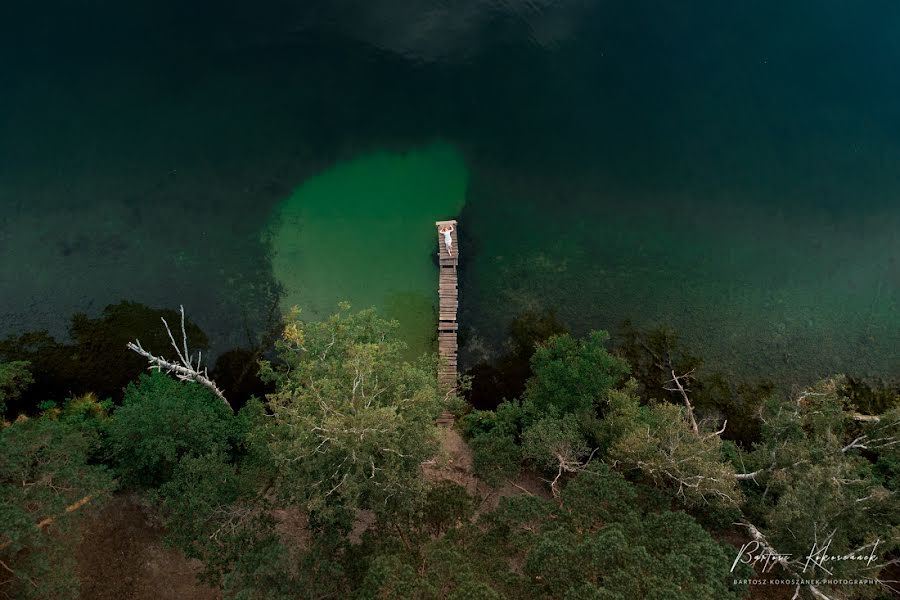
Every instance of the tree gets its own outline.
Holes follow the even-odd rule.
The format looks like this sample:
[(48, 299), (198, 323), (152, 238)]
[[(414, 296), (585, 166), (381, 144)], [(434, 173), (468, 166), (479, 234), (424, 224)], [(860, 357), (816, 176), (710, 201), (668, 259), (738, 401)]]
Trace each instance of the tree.
[(631, 383), (623, 389), (610, 392), (605, 416), (602, 427), (606, 459), (624, 470), (637, 470), (659, 487), (671, 490), (675, 496), (690, 506), (713, 504), (719, 507), (737, 508), (742, 499), (734, 469), (725, 459), (721, 440), (716, 432), (696, 432), (685, 417), (685, 407), (662, 403), (641, 406), (635, 392), (635, 385)]
[(451, 529), (469, 520), (474, 514), (474, 503), (464, 487), (451, 481), (438, 481), (431, 485), (424, 500), (421, 512), (421, 523), (430, 528), (430, 533), (435, 536), (439, 536)]
[(605, 398), (606, 392), (620, 384), (630, 370), (626, 362), (608, 353), (606, 346), (609, 335), (602, 331), (593, 331), (584, 339), (577, 339), (567, 334), (555, 336), (538, 345), (531, 359), (532, 376), (527, 382), (523, 400), (528, 410), (538, 415), (554, 410), (561, 414), (571, 413), (579, 416), (593, 414)]
[[(231, 452), (212, 442), (213, 436), (188, 436), (188, 450), (175, 458), (168, 481), (158, 488), (170, 542), (206, 564), (205, 580), (221, 586), (227, 599), (347, 597), (359, 559), (349, 531), (361, 517), (369, 520), (369, 530), (441, 531), (454, 525), (445, 510), (426, 511), (428, 487), (422, 476), (421, 463), (432, 457), (436, 449), (434, 420), (442, 408), (436, 382), (436, 364), (432, 359), (410, 364), (401, 359), (402, 344), (393, 339), (396, 324), (378, 318), (373, 311), (350, 313), (345, 309), (322, 323), (301, 322), (296, 311), (286, 321), (283, 338), (277, 343), (278, 363), (262, 362), (261, 375), (276, 388), (264, 405), (252, 400), (235, 418), (245, 434)], [(467, 504), (458, 494), (438, 493), (445, 509), (462, 510)], [(186, 400), (177, 403), (184, 411), (190, 403)], [(206, 392), (195, 385), (193, 393)], [(170, 380), (168, 385), (185, 385)]]
[(26, 361), (15, 361), (7, 363), (0, 363), (0, 421), (3, 421), (7, 406), (7, 402), (17, 399), (22, 393), (33, 381), (29, 368), (30, 363)]
[[(883, 571), (898, 560), (889, 558), (900, 550), (900, 505), (897, 501), (898, 490), (882, 478), (879, 466), (892, 460), (900, 443), (900, 407), (895, 406), (881, 415), (860, 415), (844, 394), (844, 378), (836, 377), (821, 382), (788, 401), (772, 397), (762, 412), (762, 440), (743, 458), (752, 477), (744, 478), (746, 527), (754, 537), (780, 552), (792, 554), (793, 558), (782, 565), (790, 572), (802, 572), (805, 578), (823, 577), (881, 579)], [(828, 555), (839, 556), (850, 554), (867, 555), (874, 550), (879, 559), (875, 561), (839, 561), (822, 565), (806, 565), (804, 560), (814, 542), (820, 549), (828, 545)], [(877, 586), (860, 586), (859, 597), (878, 594)], [(826, 585), (816, 592), (821, 599), (832, 593)], [(884, 589), (896, 591), (896, 584), (884, 582)]]
[(527, 496), (505, 498), (495, 511), (480, 515), (474, 522), (464, 522), (437, 538), (425, 538), (418, 544), (393, 544), (391, 539), (372, 540), (357, 598), (409, 597), (426, 599), (461, 598), (610, 599), (651, 598), (684, 600), (740, 598), (744, 589), (732, 585), (731, 554), (686, 514), (643, 509), (636, 487), (602, 465), (593, 464), (583, 469), (562, 488), (558, 501)]
[(560, 418), (551, 416), (543, 418), (530, 426), (523, 432), (523, 455), (538, 469), (552, 473), (553, 479), (549, 481), (554, 496), (558, 496), (561, 477), (568, 473), (575, 473), (582, 470), (593, 453), (589, 447), (577, 420), (573, 415), (568, 414)]
[(79, 528), (87, 506), (96, 506), (113, 488), (113, 479), (104, 467), (90, 463), (89, 458), (98, 445), (97, 428), (85, 425), (80, 408), (73, 417), (54, 409), (51, 414), (33, 418), (22, 417), (0, 431), (0, 520), (3, 524), (0, 541), (0, 595), (10, 598), (75, 598), (78, 594), (78, 582), (75, 576), (74, 550), (79, 540)]
[[(121, 400), (123, 389), (147, 367), (145, 361), (135, 354), (123, 351), (128, 341), (139, 337), (145, 349), (155, 354), (166, 353), (171, 344), (164, 329), (160, 325), (160, 317), (174, 323), (180, 316), (175, 311), (154, 309), (134, 302), (123, 302), (105, 307), (96, 319), (80, 313), (73, 315), (68, 333), (71, 342), (65, 343), (56, 340), (45, 331), (28, 332), (19, 336), (0, 339), (0, 361), (28, 361), (35, 380), (22, 400), (28, 413), (34, 414), (37, 403), (49, 399), (57, 399), (94, 392), (98, 397)], [(206, 349), (208, 339), (197, 326), (188, 321), (185, 330), (195, 348)]]
[(187, 557), (200, 559), (205, 567), (201, 578), (209, 584), (222, 587), (227, 598), (302, 598), (292, 574), (297, 569), (289, 562), (295, 550), (286, 546), (276, 530), (277, 522), (273, 513), (278, 507), (266, 494), (266, 469), (251, 456), (235, 462), (216, 449), (210, 454), (184, 456), (175, 468), (172, 478), (159, 489), (168, 541), (183, 551)]
[(372, 309), (350, 314), (345, 304), (339, 313), (322, 322), (301, 322), (296, 311), (288, 321), (278, 348), (281, 364), (262, 363), (262, 377), (276, 385), (276, 391), (267, 398), (272, 415), (256, 435), (266, 444), (279, 472), (275, 489), (280, 496), (309, 512), (314, 524), (349, 526), (357, 510), (369, 509), (384, 515), (391, 507), (406, 504), (423, 490), (419, 466), (437, 451), (434, 420), (442, 408), (432, 359), (410, 364), (400, 359), (404, 345), (395, 338), (397, 323), (380, 319)]
[(180, 311), (181, 336), (182, 342), (181, 346), (176, 342), (166, 318), (160, 317), (178, 359), (177, 361), (169, 361), (161, 355), (156, 355), (142, 347), (139, 339), (126, 343), (126, 348), (145, 358), (150, 364), (149, 369), (172, 374), (181, 381), (192, 381), (207, 388), (221, 400), (226, 406), (230, 406), (223, 393), (214, 381), (209, 378), (208, 369), (202, 366), (202, 351), (198, 351), (196, 362), (192, 353), (189, 348), (185, 319), (185, 312), (182, 304)]
[(762, 380), (752, 383), (746, 381), (738, 383), (729, 381), (722, 373), (712, 372), (704, 366), (701, 358), (691, 353), (680, 343), (676, 332), (666, 326), (643, 330), (635, 328), (631, 322), (625, 322), (616, 345), (616, 353), (627, 361), (631, 368), (631, 375), (638, 383), (637, 395), (644, 401), (664, 400), (674, 404), (683, 404), (684, 399), (674, 379), (680, 373), (679, 379), (685, 380), (684, 374), (690, 374), (690, 399), (698, 421), (727, 419), (730, 426), (720, 435), (723, 439), (736, 441), (747, 445), (759, 441), (759, 420), (757, 416), (761, 403), (775, 392), (775, 386), (770, 382)]
[(469, 369), (468, 373), (474, 377), (470, 392), (466, 395), (472, 405), (485, 409), (494, 408), (503, 401), (522, 397), (527, 380), (531, 374), (530, 360), (538, 344), (554, 335), (566, 334), (567, 330), (552, 311), (546, 310), (541, 312), (525, 311), (512, 319), (509, 329), (508, 351), (490, 361), (477, 364)]
[(115, 411), (108, 428), (108, 445), (110, 457), (115, 464), (124, 484), (148, 487), (156, 487), (171, 478), (174, 468), (185, 455), (199, 456), (218, 451), (226, 454), (232, 451), (243, 437), (242, 422), (233, 415), (230, 408), (206, 388), (191, 382), (178, 381), (162, 373), (142, 374), (137, 383), (130, 383), (126, 389), (122, 406)]
[(475, 475), (490, 485), (497, 485), (515, 477), (519, 474), (522, 455), (519, 439), (521, 432), (523, 415), (520, 401), (515, 400), (501, 402), (494, 410), (476, 410), (469, 413), (459, 421), (464, 434), (469, 438), (469, 445), (473, 452), (473, 470)]
[(576, 339), (567, 334), (552, 336), (538, 345), (531, 359), (532, 376), (526, 382), (523, 399), (503, 402), (493, 411), (474, 411), (463, 419), (463, 429), (471, 439), (477, 474), (495, 483), (518, 473), (521, 458), (550, 475), (549, 483), (554, 494), (558, 494), (563, 477), (577, 472), (586, 465), (593, 453), (597, 416), (604, 406), (607, 394), (622, 382), (629, 369), (625, 362), (609, 353), (605, 346), (609, 334), (598, 330), (584, 339)]
[(473, 452), (473, 471), (476, 476), (490, 485), (498, 485), (507, 480), (515, 478), (521, 470), (522, 450), (513, 436), (496, 431), (482, 433), (471, 439), (469, 444)]

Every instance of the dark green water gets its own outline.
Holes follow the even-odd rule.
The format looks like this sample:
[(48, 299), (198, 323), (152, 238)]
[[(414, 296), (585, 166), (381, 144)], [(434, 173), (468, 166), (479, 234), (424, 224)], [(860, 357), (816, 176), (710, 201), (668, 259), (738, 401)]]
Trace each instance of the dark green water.
[(900, 5), (895, 2), (592, 2), (515, 1), (297, 2), (266, 0), (241, 7), (208, 2), (97, 2), (1, 10), (0, 55), (0, 335), (43, 327), (62, 335), (72, 311), (93, 313), (121, 299), (185, 308), (209, 335), (215, 352), (240, 344), (264, 321), (275, 284), (315, 314), (342, 298), (401, 316), (412, 345), (423, 345), (435, 283), (428, 278), (433, 220), (459, 213), (464, 251), (460, 315), (467, 330), (464, 359), (476, 361), (497, 352), (510, 319), (524, 310), (552, 309), (574, 329), (615, 328), (626, 318), (642, 326), (668, 324), (711, 365), (743, 376), (764, 375), (797, 383), (834, 371), (894, 378), (900, 375)]

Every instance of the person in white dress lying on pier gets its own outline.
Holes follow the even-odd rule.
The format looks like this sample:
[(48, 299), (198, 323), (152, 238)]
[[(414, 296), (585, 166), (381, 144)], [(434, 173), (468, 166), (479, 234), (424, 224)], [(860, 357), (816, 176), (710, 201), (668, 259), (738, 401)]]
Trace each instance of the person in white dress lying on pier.
[(444, 242), (448, 255), (452, 257), (453, 256), (452, 249), (452, 238), (451, 234), (454, 229), (452, 225), (439, 228), (439, 232), (443, 234)]

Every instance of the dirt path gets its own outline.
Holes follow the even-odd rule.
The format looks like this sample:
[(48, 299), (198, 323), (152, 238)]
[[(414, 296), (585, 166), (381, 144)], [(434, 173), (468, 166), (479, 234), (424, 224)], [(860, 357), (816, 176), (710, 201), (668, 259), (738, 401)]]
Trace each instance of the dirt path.
[(148, 511), (133, 496), (115, 496), (85, 524), (84, 537), (78, 549), (78, 573), (81, 583), (81, 599), (89, 600), (220, 600), (221, 592), (198, 584), (196, 576), (201, 569), (200, 561), (186, 559), (179, 551), (163, 545), (161, 528), (153, 522)]
[(551, 497), (547, 486), (535, 474), (523, 473), (514, 481), (509, 481), (497, 488), (488, 485), (473, 475), (473, 452), (454, 425), (448, 427), (439, 427), (440, 443), (440, 452), (436, 458), (423, 466), (425, 477), (432, 481), (449, 480), (465, 488), (468, 493), (480, 500), (477, 513), (488, 512), (496, 508), (501, 498), (526, 494), (538, 496), (546, 499)]

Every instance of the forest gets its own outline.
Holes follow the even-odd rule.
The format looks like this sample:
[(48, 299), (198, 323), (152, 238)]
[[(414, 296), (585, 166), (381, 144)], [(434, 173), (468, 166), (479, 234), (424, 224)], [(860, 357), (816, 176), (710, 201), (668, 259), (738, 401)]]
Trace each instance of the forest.
[[(896, 390), (837, 375), (791, 391), (767, 385), (735, 385), (703, 368), (702, 361), (682, 350), (672, 332), (631, 330), (614, 344), (603, 330), (573, 336), (544, 314), (515, 321), (507, 356), (462, 378), (459, 395), (439, 389), (434, 355), (408, 361), (394, 321), (344, 305), (330, 318), (312, 322), (293, 310), (282, 322), (271, 352), (250, 356), (257, 388), (228, 383), (220, 368), (207, 375), (187, 344), (203, 338), (190, 323), (177, 330), (177, 315), (167, 312), (176, 334), (170, 341), (161, 329), (139, 346), (150, 358), (177, 352), (201, 379), (163, 367), (121, 381), (136, 365), (143, 371), (149, 364), (117, 338), (108, 361), (97, 343), (66, 348), (42, 338), (8, 340), (0, 349), (0, 404), (5, 415), (0, 440), (0, 598), (83, 598), (76, 556), (87, 519), (115, 498), (133, 494), (159, 519), (167, 545), (200, 564), (199, 580), (225, 600), (350, 598), (628, 600), (633, 599), (888, 598), (900, 591), (900, 399)], [(78, 393), (53, 397), (42, 355), (77, 362), (66, 385)], [(107, 377), (76, 385), (92, 354)], [(21, 399), (35, 392), (48, 395), (30, 409)], [(435, 423), (448, 410), (455, 416), (453, 425)], [(788, 581), (776, 588), (765, 580)], [(82, 334), (92, 323), (79, 321)]]

